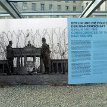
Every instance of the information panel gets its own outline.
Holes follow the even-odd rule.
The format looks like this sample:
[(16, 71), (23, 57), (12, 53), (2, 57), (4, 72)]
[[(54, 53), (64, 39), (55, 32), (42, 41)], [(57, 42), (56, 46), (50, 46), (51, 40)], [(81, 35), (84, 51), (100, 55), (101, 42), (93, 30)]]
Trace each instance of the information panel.
[(107, 82), (107, 18), (82, 18), (74, 19), (68, 18), (68, 40), (69, 44), (68, 49), (68, 57), (69, 55), (68, 62), (68, 70), (69, 68), (68, 75), (68, 84), (74, 84), (91, 83), (103, 83)]

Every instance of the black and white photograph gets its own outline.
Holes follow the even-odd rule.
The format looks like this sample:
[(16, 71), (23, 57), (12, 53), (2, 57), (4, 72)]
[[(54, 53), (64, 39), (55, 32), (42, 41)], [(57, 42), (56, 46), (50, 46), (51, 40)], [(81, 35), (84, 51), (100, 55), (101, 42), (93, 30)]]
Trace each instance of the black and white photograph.
[(45, 85), (52, 84), (67, 84), (68, 76), (68, 45), (67, 24), (67, 19), (63, 18), (55, 19), (57, 18), (48, 19), (50, 18), (45, 18), (43, 19), (10, 19), (0, 20), (0, 71), (0, 82), (6, 84), (40, 84), (38, 85), (47, 84)]

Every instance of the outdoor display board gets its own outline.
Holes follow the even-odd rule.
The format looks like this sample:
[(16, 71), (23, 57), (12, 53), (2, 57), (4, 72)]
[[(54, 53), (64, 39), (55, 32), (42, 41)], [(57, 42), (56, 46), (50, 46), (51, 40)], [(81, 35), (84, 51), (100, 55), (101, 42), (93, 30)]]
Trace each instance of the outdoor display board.
[(68, 21), (68, 59), (68, 79), (68, 83), (71, 84), (91, 83), (103, 83), (107, 82), (107, 19), (105, 18), (77, 18), (79, 19), (73, 18), (69, 18)]
[[(107, 18), (47, 18), (41, 19), (6, 19), (0, 20), (0, 26), (1, 24), (0, 33), (0, 83), (4, 82), (8, 84), (35, 84), (39, 85), (57, 84), (59, 85), (64, 84), (73, 84), (96, 83), (103, 83), (107, 82)], [(11, 62), (7, 56), (12, 56)], [(7, 54), (11, 51), (14, 54)], [(11, 50), (7, 49), (10, 45)], [(44, 45), (46, 49), (44, 52)]]

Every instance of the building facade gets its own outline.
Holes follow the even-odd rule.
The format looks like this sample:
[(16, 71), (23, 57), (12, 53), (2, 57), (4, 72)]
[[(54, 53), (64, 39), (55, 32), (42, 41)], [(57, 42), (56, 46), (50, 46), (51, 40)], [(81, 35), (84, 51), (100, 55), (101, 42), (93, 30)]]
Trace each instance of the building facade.
[[(76, 13), (81, 13), (82, 11), (82, 10), (81, 6), (83, 1), (39, 1), (37, 2), (13, 2), (14, 5), (22, 15), (25, 15), (23, 16), (30, 18), (28, 17), (33, 18), (34, 16), (34, 18), (38, 17), (36, 18), (41, 17), (77, 17), (80, 15)], [(3, 13), (4, 12), (5, 14), (4, 8), (3, 10), (1, 6), (0, 9), (1, 13)], [(28, 15), (29, 14), (31, 15)]]

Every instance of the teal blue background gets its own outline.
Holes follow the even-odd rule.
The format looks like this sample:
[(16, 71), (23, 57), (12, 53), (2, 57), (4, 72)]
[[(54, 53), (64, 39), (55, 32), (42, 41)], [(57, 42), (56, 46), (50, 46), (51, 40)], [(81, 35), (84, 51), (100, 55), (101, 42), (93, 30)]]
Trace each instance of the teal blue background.
[[(107, 24), (105, 24), (105, 27), (98, 27), (98, 29), (96, 31), (99, 33), (97, 34), (92, 34), (92, 37), (71, 37), (75, 32), (72, 30), (76, 30), (71, 28), (71, 22), (107, 22), (107, 19), (105, 18), (79, 18), (81, 19), (77, 18), (68, 18), (68, 50), (69, 48), (68, 53), (68, 84), (76, 84), (93, 83), (106, 83), (107, 81)], [(91, 52), (91, 60), (86, 61), (87, 62), (91, 64), (91, 70), (90, 75), (85, 75), (74, 77), (73, 76), (72, 64), (74, 63), (72, 60), (73, 59), (72, 55), (72, 51), (71, 47), (73, 39), (74, 40), (90, 40), (92, 43), (92, 48), (88, 50)], [(95, 29), (88, 28), (89, 33), (90, 32), (93, 32)], [(78, 62), (79, 61), (75, 62), (76, 63), (81, 63), (86, 62), (84, 61), (80, 61)], [(80, 29), (79, 27), (77, 31), (81, 30)], [(76, 35), (81, 35), (77, 33)], [(104, 33), (101, 33), (102, 32)]]

